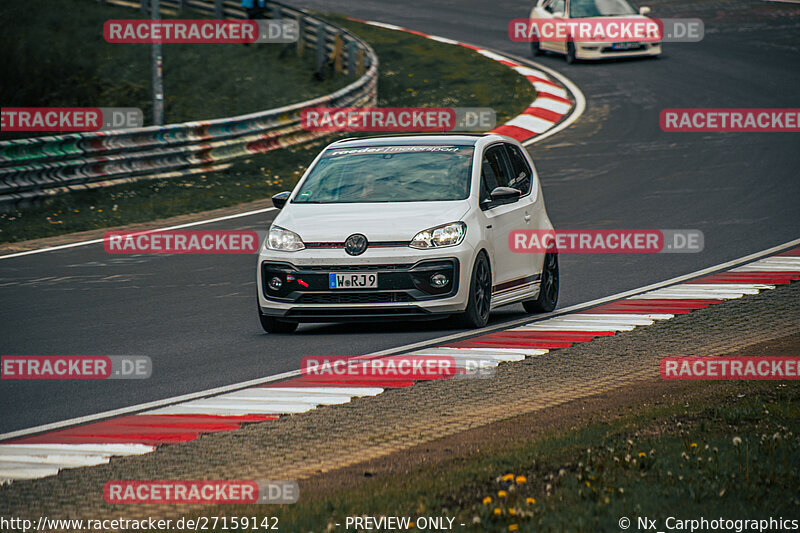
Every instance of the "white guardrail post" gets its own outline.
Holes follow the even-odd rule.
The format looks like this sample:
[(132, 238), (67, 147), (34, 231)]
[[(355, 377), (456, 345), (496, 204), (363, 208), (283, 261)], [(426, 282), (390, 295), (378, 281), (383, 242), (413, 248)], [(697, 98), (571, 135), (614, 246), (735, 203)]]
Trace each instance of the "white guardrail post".
[[(343, 39), (341, 49), (348, 76), (354, 77), (359, 68), (364, 68), (364, 74), (334, 93), (297, 104), (235, 117), (130, 129), (19, 139), (0, 142), (0, 210), (8, 210), (48, 196), (150, 178), (173, 177), (226, 168), (232, 160), (314, 140), (328, 133), (306, 131), (301, 127), (300, 118), (303, 109), (316, 106), (345, 107), (371, 106), (377, 102), (378, 59), (373, 49), (363, 40), (308, 13), (271, 0), (270, 16), (301, 22), (297, 53), (302, 54), (304, 48), (314, 46), (317, 52), (317, 67), (323, 66), (335, 49), (334, 39), (337, 34)], [(178, 9), (185, 7), (211, 15), (221, 11), (235, 17), (245, 17), (237, 0), (161, 0), (161, 4)], [(148, 0), (141, 0), (141, 9), (146, 12)], [(108, 4), (114, 4), (116, 0), (104, 0)]]

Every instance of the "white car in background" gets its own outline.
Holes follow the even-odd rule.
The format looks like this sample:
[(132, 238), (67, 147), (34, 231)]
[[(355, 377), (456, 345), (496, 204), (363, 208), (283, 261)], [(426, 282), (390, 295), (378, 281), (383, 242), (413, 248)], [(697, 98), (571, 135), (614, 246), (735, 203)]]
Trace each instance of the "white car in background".
[(528, 312), (547, 312), (556, 307), (559, 287), (558, 261), (556, 253), (513, 253), (509, 247), (509, 234), (516, 229), (551, 230), (537, 173), (527, 151), (515, 140), (495, 134), (479, 135), (423, 135), (382, 137), (340, 141), (327, 146), (311, 165), (293, 191), (274, 195), (273, 202), (280, 210), (260, 251), (257, 270), (259, 319), (266, 332), (293, 332), (299, 322), (326, 322), (425, 319), (436, 316), (460, 315), (465, 326), (474, 328), (486, 325), (492, 308), (521, 301)]
[[(606, 19), (618, 19), (647, 21), (652, 19), (646, 16), (650, 11), (650, 7), (641, 7), (638, 11), (626, 0), (539, 0), (530, 13), (530, 18), (535, 20), (576, 21), (601, 18)], [(565, 55), (567, 63), (573, 63), (577, 60), (588, 60), (644, 56), (654, 57), (661, 55), (661, 43), (631, 40), (620, 42), (578, 42), (569, 37), (560, 40), (536, 41), (530, 43), (534, 57), (543, 51), (554, 52)]]

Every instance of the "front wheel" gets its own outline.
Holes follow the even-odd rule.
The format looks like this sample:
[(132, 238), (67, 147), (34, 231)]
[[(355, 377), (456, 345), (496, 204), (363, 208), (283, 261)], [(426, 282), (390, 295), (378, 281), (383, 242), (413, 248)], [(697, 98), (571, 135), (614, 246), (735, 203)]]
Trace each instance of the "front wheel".
[(484, 253), (480, 253), (476, 259), (472, 274), (469, 292), (468, 303), (466, 310), (461, 316), (461, 321), (464, 326), (471, 329), (484, 327), (488, 322), (490, 312), (492, 291), (492, 280), (491, 271), (488, 258)]
[(527, 313), (537, 313), (550, 312), (554, 310), (558, 301), (559, 289), (559, 275), (558, 258), (556, 253), (547, 253), (545, 255), (541, 278), (539, 294), (536, 300), (523, 301), (523, 305)]

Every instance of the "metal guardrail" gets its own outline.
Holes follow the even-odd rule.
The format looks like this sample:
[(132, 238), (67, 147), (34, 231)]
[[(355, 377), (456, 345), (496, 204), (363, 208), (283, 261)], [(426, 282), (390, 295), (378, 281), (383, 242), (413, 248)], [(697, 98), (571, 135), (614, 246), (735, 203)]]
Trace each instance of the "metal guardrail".
[[(144, 179), (174, 177), (229, 168), (232, 160), (310, 141), (328, 134), (303, 130), (300, 123), (302, 109), (319, 106), (369, 106), (377, 103), (378, 58), (367, 43), (345, 30), (307, 13), (270, 0), (266, 13), (272, 18), (293, 19), (299, 24), (298, 52), (307, 47), (316, 51), (318, 63), (334, 58), (337, 65), (349, 76), (359, 76), (357, 80), (334, 93), (297, 104), (235, 117), (114, 131), (82, 133), (23, 139), (0, 142), (0, 210), (7, 210), (44, 197), (90, 188), (95, 188)], [(221, 18), (240, 18), (246, 15), (236, 0), (161, 0), (162, 7), (189, 8)]]

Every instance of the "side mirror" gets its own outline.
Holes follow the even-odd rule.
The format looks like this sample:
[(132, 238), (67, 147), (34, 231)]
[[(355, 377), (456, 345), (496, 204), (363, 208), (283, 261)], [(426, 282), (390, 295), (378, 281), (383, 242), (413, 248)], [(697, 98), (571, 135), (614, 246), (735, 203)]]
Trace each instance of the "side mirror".
[(498, 187), (491, 191), (490, 195), (492, 202), (508, 202), (518, 200), (521, 196), (521, 191), (517, 189), (508, 187)]
[(564, 13), (559, 11), (552, 13), (553, 18), (562, 18), (564, 17)]
[(651, 8), (646, 6), (642, 6), (639, 10), (639, 14), (643, 16), (647, 15), (651, 12)]
[(480, 208), (483, 210), (487, 210), (497, 206), (516, 202), (520, 198), (522, 194), (520, 190), (508, 187), (497, 187), (491, 191), (490, 196), (481, 203)]
[(272, 196), (272, 201), (274, 206), (278, 209), (282, 209), (287, 202), (291, 194), (292, 193), (288, 191), (284, 191)]

